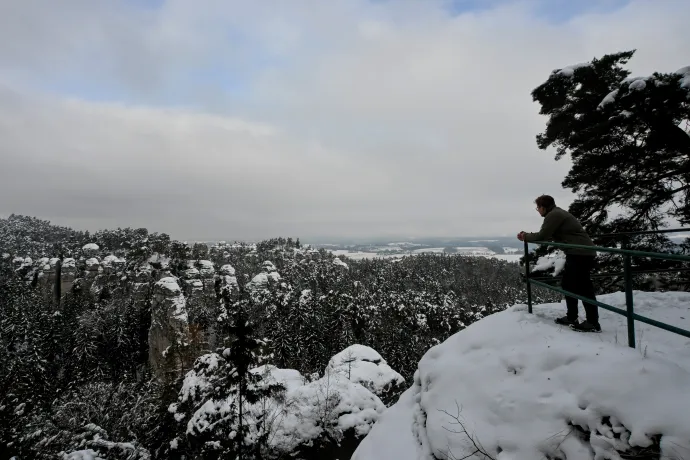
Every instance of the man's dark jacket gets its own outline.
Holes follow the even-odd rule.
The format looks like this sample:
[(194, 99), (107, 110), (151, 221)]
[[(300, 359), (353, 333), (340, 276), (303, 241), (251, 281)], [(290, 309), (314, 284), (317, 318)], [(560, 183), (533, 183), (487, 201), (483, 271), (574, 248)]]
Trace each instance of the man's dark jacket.
[[(592, 241), (578, 220), (573, 215), (559, 207), (553, 207), (546, 214), (540, 231), (535, 233), (525, 233), (524, 240), (528, 242), (539, 241), (552, 241), (561, 243), (592, 246), (594, 245)], [(596, 251), (592, 250), (583, 249), (561, 248), (565, 254), (596, 256)]]

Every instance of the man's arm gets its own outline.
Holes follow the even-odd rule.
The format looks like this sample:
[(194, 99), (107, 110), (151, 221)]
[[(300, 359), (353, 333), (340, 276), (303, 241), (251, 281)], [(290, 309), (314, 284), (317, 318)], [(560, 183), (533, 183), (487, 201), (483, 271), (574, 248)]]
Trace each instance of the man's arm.
[(524, 241), (530, 242), (535, 241), (546, 241), (550, 239), (561, 224), (564, 218), (550, 211), (545, 217), (540, 231), (535, 233), (523, 233)]

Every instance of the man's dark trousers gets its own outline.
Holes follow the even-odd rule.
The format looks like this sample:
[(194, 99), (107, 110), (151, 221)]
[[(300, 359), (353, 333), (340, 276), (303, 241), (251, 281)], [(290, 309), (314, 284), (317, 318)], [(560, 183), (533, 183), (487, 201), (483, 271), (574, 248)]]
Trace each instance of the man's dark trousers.
[[(595, 263), (595, 256), (567, 254), (566, 261), (562, 281), (562, 288), (567, 291), (571, 292), (590, 299), (596, 300), (595, 291), (590, 275)], [(578, 316), (578, 299), (570, 296), (566, 296), (567, 316), (569, 320), (577, 320)], [(586, 314), (586, 320), (591, 324), (598, 324), (598, 307), (593, 304), (583, 302)]]

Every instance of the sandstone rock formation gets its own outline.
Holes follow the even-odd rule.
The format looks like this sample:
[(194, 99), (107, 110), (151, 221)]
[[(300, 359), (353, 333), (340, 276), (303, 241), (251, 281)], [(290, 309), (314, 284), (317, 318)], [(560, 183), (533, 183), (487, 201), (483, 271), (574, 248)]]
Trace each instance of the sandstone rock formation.
[(98, 255), (100, 249), (98, 245), (94, 243), (88, 243), (82, 247), (82, 251), (85, 257), (89, 258), (94, 257)]
[(151, 308), (152, 320), (148, 336), (149, 348), (149, 363), (155, 375), (160, 378), (167, 376), (174, 378), (176, 373), (181, 370), (185, 361), (185, 345), (188, 341), (189, 331), (186, 302), (181, 290), (175, 278), (167, 277), (160, 280), (153, 285), (153, 300)]
[(66, 293), (71, 289), (75, 279), (77, 278), (77, 274), (76, 260), (73, 258), (64, 258), (62, 262), (61, 271), (61, 276), (60, 280), (61, 284), (61, 292), (63, 296)]

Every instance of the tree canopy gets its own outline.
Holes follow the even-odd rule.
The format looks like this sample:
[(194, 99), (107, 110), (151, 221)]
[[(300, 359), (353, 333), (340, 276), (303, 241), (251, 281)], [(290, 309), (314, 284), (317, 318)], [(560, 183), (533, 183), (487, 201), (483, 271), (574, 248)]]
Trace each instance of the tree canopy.
[(606, 55), (586, 63), (554, 70), (546, 81), (532, 91), (533, 100), (541, 105), (540, 114), (548, 116), (546, 130), (536, 136), (539, 149), (556, 148), (556, 161), (569, 154), (572, 166), (562, 185), (576, 193), (577, 197), (570, 210), (582, 220), (590, 232), (597, 233), (657, 229), (668, 223), (669, 217), (683, 224), (690, 224), (690, 134), (690, 66), (671, 73), (656, 72), (647, 77), (630, 77), (630, 71), (623, 67), (634, 55), (635, 50)]

